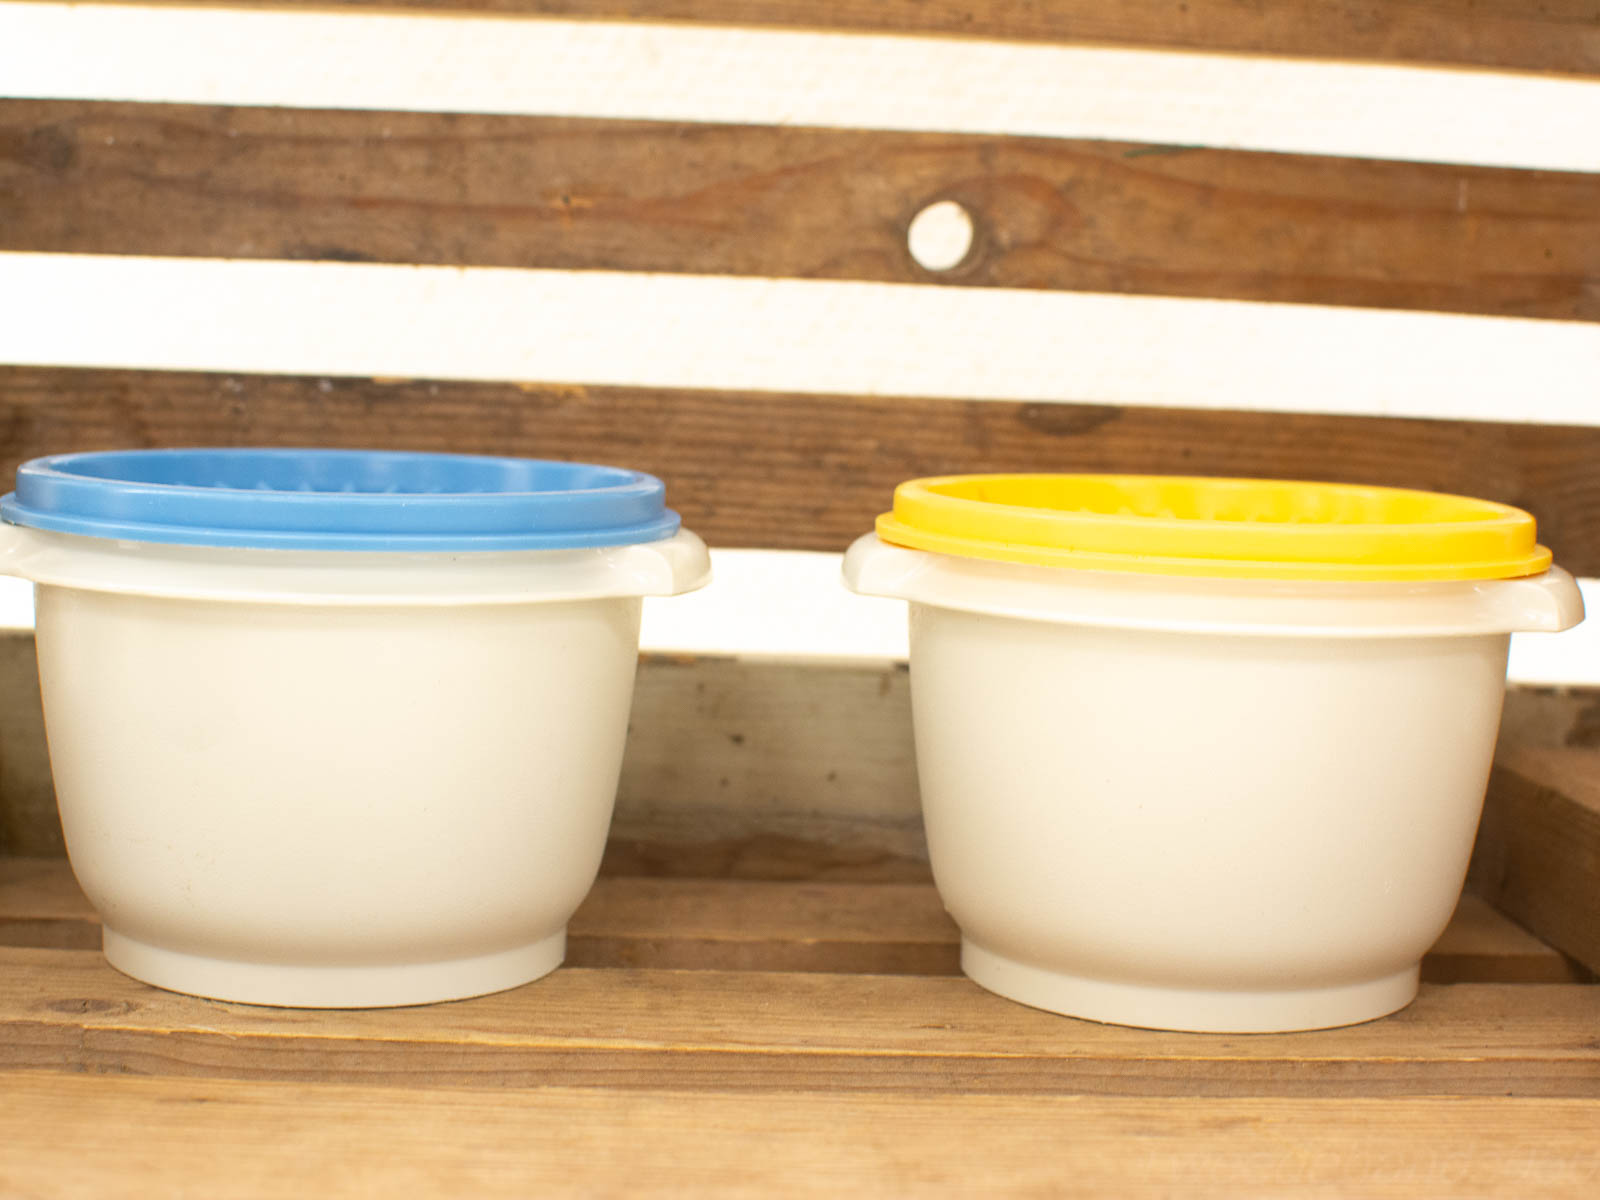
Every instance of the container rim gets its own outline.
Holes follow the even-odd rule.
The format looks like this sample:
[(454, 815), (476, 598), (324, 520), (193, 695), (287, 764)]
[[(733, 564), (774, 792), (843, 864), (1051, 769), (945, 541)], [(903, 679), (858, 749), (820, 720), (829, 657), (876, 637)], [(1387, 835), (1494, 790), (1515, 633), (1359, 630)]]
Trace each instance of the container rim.
[(952, 475), (906, 481), (895, 489), (893, 510), (876, 519), (878, 536), (892, 544), (968, 558), (1110, 572), (1220, 578), (1373, 582), (1519, 578), (1537, 575), (1551, 567), (1551, 552), (1537, 543), (1534, 517), (1521, 509), (1488, 500), (1409, 489), (1356, 484), (1187, 476), (1036, 473)]
[(552, 460), (427, 452), (288, 448), (180, 448), (73, 453), (33, 459), (18, 468), (16, 490), (0, 500), (0, 518), (18, 526), (102, 538), (173, 545), (304, 550), (379, 551), (473, 551), (580, 548), (624, 545), (670, 538), (680, 526), (678, 514), (664, 506), (664, 484), (654, 476), (620, 467)]

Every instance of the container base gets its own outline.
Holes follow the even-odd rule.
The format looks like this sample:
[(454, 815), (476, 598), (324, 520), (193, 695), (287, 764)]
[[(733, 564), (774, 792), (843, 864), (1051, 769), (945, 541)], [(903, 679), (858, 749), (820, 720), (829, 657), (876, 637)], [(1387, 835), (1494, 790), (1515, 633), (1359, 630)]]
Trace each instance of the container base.
[(105, 928), (102, 947), (110, 965), (135, 979), (170, 991), (230, 1002), (301, 1008), (370, 1008), (415, 1005), (459, 999), (505, 990), (540, 978), (558, 967), (565, 956), (565, 930), (530, 945), (475, 958), (413, 964), (344, 966), (315, 966), (242, 962), (196, 956), (143, 943)]
[(1092, 979), (1054, 971), (1000, 956), (963, 938), (961, 962), (964, 973), (981, 986), (1004, 997), (1039, 1009), (1104, 1023), (1173, 1031), (1233, 1033), (1302, 1031), (1354, 1024), (1384, 1016), (1408, 1005), (1417, 995), (1420, 966), (1369, 981), (1333, 987), (1278, 991), (1230, 991), (1166, 987)]

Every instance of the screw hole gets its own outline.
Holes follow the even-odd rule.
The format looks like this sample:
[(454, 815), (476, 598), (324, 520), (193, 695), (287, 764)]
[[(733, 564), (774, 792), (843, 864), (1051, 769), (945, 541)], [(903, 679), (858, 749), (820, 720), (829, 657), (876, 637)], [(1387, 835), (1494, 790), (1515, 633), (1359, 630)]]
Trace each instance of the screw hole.
[(927, 271), (941, 272), (954, 268), (965, 259), (973, 244), (974, 226), (971, 215), (960, 203), (950, 200), (943, 200), (925, 207), (911, 221), (907, 235), (908, 248), (913, 259)]

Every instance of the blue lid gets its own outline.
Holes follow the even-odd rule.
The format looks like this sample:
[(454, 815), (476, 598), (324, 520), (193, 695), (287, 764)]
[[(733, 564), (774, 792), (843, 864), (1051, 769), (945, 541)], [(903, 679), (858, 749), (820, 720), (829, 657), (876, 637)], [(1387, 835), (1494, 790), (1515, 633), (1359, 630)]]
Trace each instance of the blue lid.
[(166, 544), (313, 550), (455, 551), (577, 548), (637, 543), (669, 538), (679, 527), (679, 515), (664, 507), (664, 486), (655, 476), (613, 467), (528, 459), (428, 453), (288, 449), (177, 449), (68, 454), (35, 459), (18, 468), (16, 491), (0, 499), (0, 517), (14, 524), (74, 534)]

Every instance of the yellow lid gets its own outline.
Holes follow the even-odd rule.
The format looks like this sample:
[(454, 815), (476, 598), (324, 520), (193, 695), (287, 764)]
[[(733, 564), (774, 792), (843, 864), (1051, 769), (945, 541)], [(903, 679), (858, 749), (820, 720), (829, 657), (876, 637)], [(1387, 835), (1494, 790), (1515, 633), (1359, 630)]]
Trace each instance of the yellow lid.
[(1138, 573), (1240, 578), (1388, 581), (1491, 579), (1536, 575), (1550, 566), (1551, 552), (1536, 543), (1534, 518), (1520, 509), (1479, 499), (1404, 489), (1343, 484), (1159, 476), (1007, 474), (935, 477), (903, 482), (895, 491), (893, 512), (878, 517), (876, 532), (885, 542), (958, 556), (1040, 565)]

